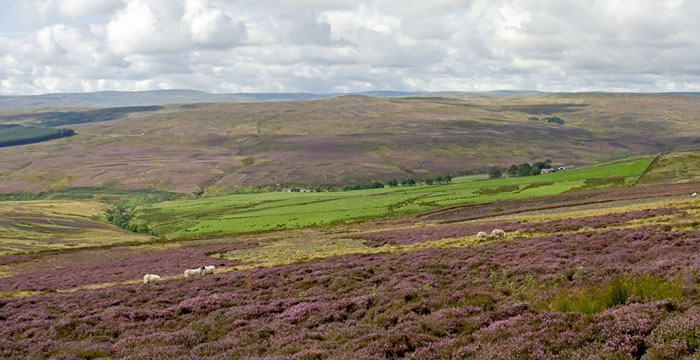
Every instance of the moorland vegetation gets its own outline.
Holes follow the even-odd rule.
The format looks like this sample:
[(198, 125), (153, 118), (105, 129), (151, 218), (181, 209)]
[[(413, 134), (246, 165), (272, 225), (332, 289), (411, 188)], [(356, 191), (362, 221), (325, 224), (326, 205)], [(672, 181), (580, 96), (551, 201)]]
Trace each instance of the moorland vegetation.
[[(11, 359), (196, 359), (323, 359), (330, 358), (397, 359), (697, 359), (700, 354), (700, 200), (700, 157), (694, 148), (700, 126), (695, 118), (698, 102), (683, 96), (584, 94), (530, 96), (448, 96), (383, 99), (348, 97), (290, 103), (171, 105), (149, 111), (123, 112), (114, 119), (76, 124), (77, 136), (24, 146), (21, 152), (0, 149), (0, 238), (0, 357)], [(526, 120), (528, 116), (566, 117), (566, 125)], [(575, 164), (577, 168), (551, 173), (539, 173), (553, 164)], [(185, 277), (184, 270), (204, 268), (212, 275)], [(18, 120), (23, 126), (39, 120), (28, 116)], [(488, 164), (515, 164), (508, 169)]]
[[(298, 186), (303, 188), (361, 186), (376, 181), (412, 179), (418, 183), (448, 174), (458, 176), (487, 173), (489, 166), (528, 163), (551, 159), (553, 163), (588, 166), (604, 161), (636, 155), (685, 150), (697, 147), (700, 107), (695, 96), (614, 94), (491, 95), (456, 94), (440, 96), (393, 98), (376, 98), (364, 96), (345, 96), (314, 100), (255, 103), (234, 103), (171, 105), (159, 107), (96, 110), (92, 109), (12, 110), (0, 114), (0, 123), (29, 125), (77, 122), (69, 126), (79, 134), (68, 138), (24, 146), (21, 152), (0, 148), (0, 166), (3, 170), (0, 192), (38, 191), (61, 187), (103, 186), (113, 182), (123, 189), (153, 188), (203, 196), (223, 195), (238, 190), (248, 191), (257, 187)], [(533, 116), (566, 118), (566, 125), (526, 120)]]

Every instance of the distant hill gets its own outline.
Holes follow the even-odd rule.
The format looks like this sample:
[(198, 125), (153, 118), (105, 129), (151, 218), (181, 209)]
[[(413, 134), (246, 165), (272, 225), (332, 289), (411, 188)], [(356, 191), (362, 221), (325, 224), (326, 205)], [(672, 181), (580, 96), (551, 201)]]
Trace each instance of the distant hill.
[[(71, 127), (77, 135), (50, 141), (0, 149), (0, 192), (33, 191), (65, 187), (108, 186), (123, 189), (153, 188), (184, 193), (224, 194), (234, 190), (249, 191), (260, 185), (321, 186), (362, 185), (372, 181), (411, 178), (418, 180), (449, 174), (456, 175), (485, 170), (494, 164), (505, 170), (512, 164), (531, 163), (550, 159), (556, 164), (581, 166), (630, 156), (700, 148), (700, 103), (695, 96), (638, 94), (501, 94), (435, 93), (393, 97), (402, 93), (390, 92), (384, 97), (354, 95), (308, 100), (157, 105), (82, 109), (16, 110), (0, 114), (0, 123), (37, 127)], [(658, 162), (665, 167), (649, 173), (684, 172), (692, 166), (678, 167)], [(562, 124), (532, 119), (561, 118)]]
[[(172, 104), (235, 102), (249, 102), (316, 99), (344, 95), (339, 93), (324, 94), (304, 93), (250, 93), (216, 94), (193, 90), (154, 90), (150, 91), (124, 92), (118, 91), (91, 92), (85, 93), (61, 93), (38, 95), (6, 96), (0, 96), (0, 111), (19, 109), (51, 108), (110, 107), (150, 106)], [(418, 94), (418, 92), (380, 91), (365, 92), (348, 94), (346, 95), (365, 95), (377, 97), (395, 97)]]

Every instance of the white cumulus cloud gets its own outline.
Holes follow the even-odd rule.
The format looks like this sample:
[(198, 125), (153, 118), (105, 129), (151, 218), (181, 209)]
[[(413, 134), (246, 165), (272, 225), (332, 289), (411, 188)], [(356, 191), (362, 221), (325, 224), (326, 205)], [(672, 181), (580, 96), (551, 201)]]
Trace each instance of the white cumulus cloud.
[(81, 16), (102, 15), (108, 14), (124, 5), (122, 0), (58, 0), (58, 9), (61, 14), (66, 16), (77, 17)]
[(29, 0), (0, 2), (0, 93), (8, 94), (62, 91), (127, 90), (158, 88), (190, 88), (218, 92), (243, 91), (300, 91), (329, 92), (385, 89), (408, 90), (464, 90), (529, 89), (551, 91), (608, 90), (641, 91), (697, 91), (700, 87), (700, 24), (700, 1), (680, 0), (439, 0), (296, 0)]

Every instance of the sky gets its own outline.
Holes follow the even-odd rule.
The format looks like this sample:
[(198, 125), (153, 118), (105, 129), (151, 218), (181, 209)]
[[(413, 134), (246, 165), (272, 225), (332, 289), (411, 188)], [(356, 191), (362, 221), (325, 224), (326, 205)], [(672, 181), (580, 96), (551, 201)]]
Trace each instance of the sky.
[(255, 92), (304, 92), (327, 93), (379, 90), (423, 91), (477, 91), (500, 90), (665, 92), (700, 90), (700, 0), (301, 0), (0, 0), (0, 95), (116, 90), (193, 89), (218, 93)]

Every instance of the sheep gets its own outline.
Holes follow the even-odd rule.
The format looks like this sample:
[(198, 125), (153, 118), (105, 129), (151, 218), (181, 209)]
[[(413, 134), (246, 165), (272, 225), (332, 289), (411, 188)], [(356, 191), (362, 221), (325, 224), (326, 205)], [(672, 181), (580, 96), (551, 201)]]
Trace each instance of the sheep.
[(488, 235), (486, 232), (482, 231), (481, 231), (477, 233), (477, 239), (479, 240), (483, 240), (487, 239)]
[(186, 269), (184, 272), (184, 277), (188, 278), (186, 277), (197, 275), (202, 275), (203, 273), (203, 267), (199, 267), (201, 268), (191, 269)]
[(215, 270), (215, 266), (213, 265), (209, 265), (211, 266), (203, 266), (199, 269), (201, 269), (201, 274), (203, 275), (214, 274)]
[(157, 275), (153, 274), (145, 274), (143, 278), (144, 285), (149, 283), (154, 282), (161, 280), (161, 277)]
[(695, 192), (691, 194), (691, 197), (697, 197), (697, 193)]
[(506, 237), (506, 233), (501, 229), (494, 229), (491, 233), (491, 237), (497, 238)]

